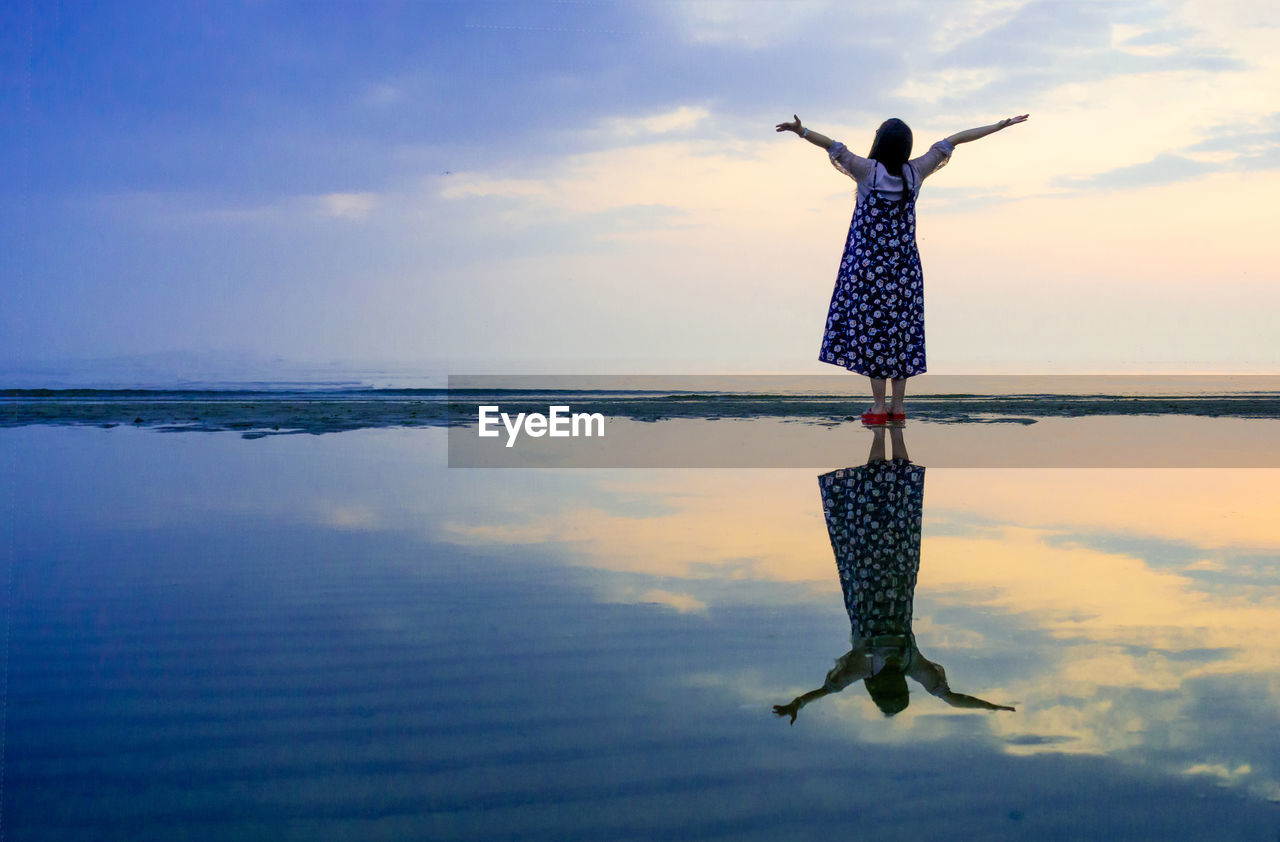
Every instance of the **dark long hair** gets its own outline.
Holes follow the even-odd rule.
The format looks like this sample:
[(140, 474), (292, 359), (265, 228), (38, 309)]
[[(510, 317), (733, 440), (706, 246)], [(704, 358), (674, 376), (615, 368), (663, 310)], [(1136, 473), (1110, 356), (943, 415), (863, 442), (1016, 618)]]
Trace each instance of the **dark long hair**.
[(909, 705), (909, 691), (903, 671), (896, 666), (887, 666), (878, 673), (865, 679), (864, 685), (875, 704), (887, 718), (904, 710)]
[(899, 118), (890, 118), (882, 123), (877, 131), (868, 157), (882, 163), (890, 174), (898, 174), (902, 177), (904, 184), (902, 203), (905, 204), (908, 192), (913, 188), (905, 171), (912, 150), (913, 136), (910, 127)]

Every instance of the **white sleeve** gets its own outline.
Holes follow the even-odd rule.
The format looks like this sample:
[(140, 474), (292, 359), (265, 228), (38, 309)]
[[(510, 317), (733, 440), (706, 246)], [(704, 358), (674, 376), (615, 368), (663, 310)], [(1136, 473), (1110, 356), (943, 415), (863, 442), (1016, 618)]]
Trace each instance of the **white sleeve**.
[(922, 180), (929, 175), (946, 165), (955, 149), (954, 144), (944, 139), (933, 144), (928, 151), (910, 162), (917, 172)]
[(853, 154), (843, 143), (837, 141), (828, 149), (829, 159), (832, 165), (839, 171), (856, 181), (860, 181), (870, 176), (873, 166), (869, 160)]

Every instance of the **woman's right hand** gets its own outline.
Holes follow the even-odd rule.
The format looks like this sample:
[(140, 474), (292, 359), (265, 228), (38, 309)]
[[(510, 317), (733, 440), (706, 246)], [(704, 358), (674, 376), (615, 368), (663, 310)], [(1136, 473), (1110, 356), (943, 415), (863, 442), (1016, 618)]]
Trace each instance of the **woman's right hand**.
[(1011, 125), (1023, 122), (1027, 120), (1030, 114), (1024, 114), (1015, 117), (1002, 119), (997, 125), (998, 128), (1002, 129)]
[(780, 123), (776, 125), (776, 131), (780, 132), (787, 131), (792, 131), (799, 135), (802, 130), (801, 122), (797, 115), (793, 115), (793, 121), (789, 122)]
[(773, 713), (779, 717), (790, 716), (790, 724), (794, 725), (801, 705), (798, 699), (784, 705), (773, 705)]

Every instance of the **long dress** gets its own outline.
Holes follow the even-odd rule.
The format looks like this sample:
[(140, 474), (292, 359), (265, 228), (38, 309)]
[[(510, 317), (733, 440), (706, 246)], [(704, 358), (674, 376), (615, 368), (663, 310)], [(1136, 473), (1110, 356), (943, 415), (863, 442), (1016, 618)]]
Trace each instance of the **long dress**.
[(906, 181), (914, 168), (905, 165), (903, 200), (889, 199), (874, 188), (883, 167), (876, 162), (870, 191), (855, 207), (830, 305), (818, 359), (876, 379), (899, 379), (923, 373), (926, 369), (922, 270), (916, 240), (914, 179)]
[(851, 626), (851, 648), (828, 674), (821, 692), (799, 697), (800, 701), (838, 691), (862, 679), (881, 710), (890, 716), (906, 707), (910, 696), (903, 677), (910, 677), (931, 694), (954, 706), (993, 710), (1001, 707), (971, 696), (951, 692), (944, 669), (920, 653), (912, 629), (914, 593), (920, 564), (925, 467), (902, 459), (880, 460), (823, 474), (818, 478), (825, 518)]
[(818, 477), (824, 512), (854, 639), (872, 640), (888, 637), (904, 637), (903, 646), (914, 640), (911, 630), (914, 594), (919, 569), (925, 468), (903, 459), (873, 461), (861, 466), (833, 471)]

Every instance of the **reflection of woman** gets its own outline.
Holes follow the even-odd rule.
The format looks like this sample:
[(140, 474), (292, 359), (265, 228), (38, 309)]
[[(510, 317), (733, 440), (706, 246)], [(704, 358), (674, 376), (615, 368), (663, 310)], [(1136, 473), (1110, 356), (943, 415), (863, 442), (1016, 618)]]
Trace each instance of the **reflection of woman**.
[(954, 707), (994, 710), (1014, 710), (950, 690), (944, 669), (920, 654), (911, 628), (914, 592), (919, 564), (925, 467), (909, 462), (901, 428), (890, 428), (894, 458), (885, 459), (884, 428), (877, 428), (869, 460), (865, 465), (830, 472), (819, 477), (823, 506), (852, 631), (852, 646), (828, 674), (823, 686), (773, 709), (778, 716), (789, 715), (793, 723), (803, 705), (862, 680), (876, 705), (888, 717), (906, 708), (909, 702), (908, 677)]

